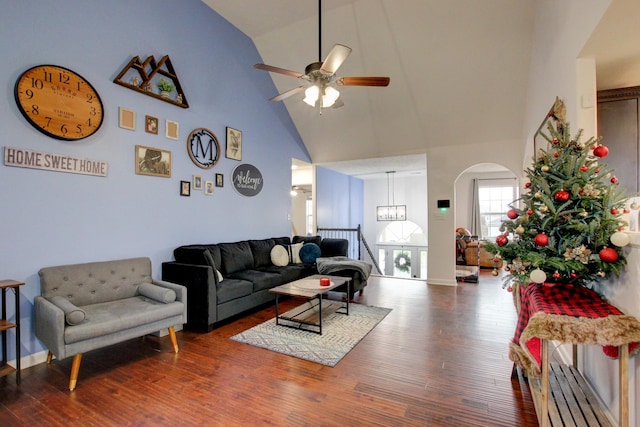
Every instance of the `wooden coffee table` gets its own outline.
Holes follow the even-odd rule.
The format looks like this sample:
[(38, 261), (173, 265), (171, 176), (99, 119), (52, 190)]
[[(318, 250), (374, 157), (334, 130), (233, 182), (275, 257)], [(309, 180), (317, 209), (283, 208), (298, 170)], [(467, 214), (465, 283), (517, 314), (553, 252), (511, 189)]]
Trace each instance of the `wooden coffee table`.
[[(345, 315), (349, 315), (349, 304), (350, 278), (346, 277), (321, 275), (314, 275), (306, 278), (300, 279), (268, 290), (276, 294), (275, 306), (276, 314), (276, 324), (322, 334), (322, 321), (324, 317), (337, 312)], [(306, 299), (305, 303), (283, 314), (279, 313), (279, 295), (284, 295)], [(340, 287), (346, 283), (346, 293), (345, 302), (330, 301), (324, 298), (328, 292)], [(331, 282), (329, 286), (320, 286), (320, 279), (324, 277), (328, 277)], [(303, 329), (303, 324), (312, 327)]]

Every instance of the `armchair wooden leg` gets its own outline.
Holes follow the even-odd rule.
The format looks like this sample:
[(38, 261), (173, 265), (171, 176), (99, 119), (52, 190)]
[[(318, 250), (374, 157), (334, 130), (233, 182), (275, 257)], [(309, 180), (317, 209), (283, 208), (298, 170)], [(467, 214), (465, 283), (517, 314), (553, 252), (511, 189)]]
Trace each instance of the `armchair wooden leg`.
[(169, 327), (168, 330), (170, 337), (171, 342), (173, 346), (175, 354), (176, 352), (177, 354), (179, 350), (176, 336), (174, 327), (172, 326), (173, 327)]
[(51, 351), (48, 351), (47, 358), (46, 357), (46, 362), (47, 364), (51, 364), (53, 355)]
[(74, 355), (71, 370), (70, 380), (69, 385), (69, 390), (72, 391), (75, 389), (80, 366), (82, 358), (82, 353), (81, 353)]

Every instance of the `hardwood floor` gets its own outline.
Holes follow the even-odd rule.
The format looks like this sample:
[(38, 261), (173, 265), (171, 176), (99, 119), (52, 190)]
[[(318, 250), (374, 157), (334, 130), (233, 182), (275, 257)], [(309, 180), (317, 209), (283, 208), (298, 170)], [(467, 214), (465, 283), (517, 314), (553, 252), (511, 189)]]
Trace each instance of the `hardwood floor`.
[(228, 337), (275, 316), (273, 307), (268, 307), (222, 325), (210, 333), (177, 332), (181, 352), (173, 354), (168, 337), (139, 339), (84, 354), (77, 387), (72, 393), (67, 389), (71, 358), (22, 370), (22, 386), (16, 386), (13, 374), (0, 380), (0, 426), (239, 426), (260, 425), (321, 426), (538, 426), (535, 411), (526, 382), (510, 380), (512, 364), (507, 357), (508, 343), (514, 331), (516, 318), (511, 296), (487, 270), (482, 273), (479, 284), (464, 283), (457, 287), (429, 286), (422, 281), (372, 277), (363, 296), (357, 297), (359, 303), (393, 308), (392, 312), (341, 361), (332, 368), (233, 341)]

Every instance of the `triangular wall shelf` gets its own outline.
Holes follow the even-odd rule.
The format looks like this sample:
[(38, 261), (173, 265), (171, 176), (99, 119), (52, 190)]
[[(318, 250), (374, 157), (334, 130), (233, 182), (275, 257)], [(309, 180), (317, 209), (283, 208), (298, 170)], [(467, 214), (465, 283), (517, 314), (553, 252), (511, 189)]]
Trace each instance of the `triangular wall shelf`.
[[(125, 87), (183, 108), (188, 108), (189, 105), (178, 78), (175, 72), (168, 55), (164, 55), (157, 64), (153, 56), (147, 57), (143, 63), (139, 56), (135, 56), (122, 70), (113, 81), (115, 83)], [(157, 85), (161, 77), (172, 82), (176, 89), (167, 96), (163, 96), (158, 92)]]

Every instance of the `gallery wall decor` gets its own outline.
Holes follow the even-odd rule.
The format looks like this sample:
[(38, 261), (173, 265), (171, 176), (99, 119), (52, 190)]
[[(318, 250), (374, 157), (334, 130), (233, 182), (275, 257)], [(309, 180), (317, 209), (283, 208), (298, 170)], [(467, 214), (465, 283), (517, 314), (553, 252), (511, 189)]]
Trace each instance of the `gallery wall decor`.
[(171, 152), (157, 148), (135, 145), (135, 173), (138, 174), (171, 178)]
[(116, 77), (113, 82), (117, 84), (155, 98), (183, 108), (190, 108), (177, 75), (167, 54), (157, 62), (153, 56), (149, 56), (142, 62), (139, 56), (133, 57), (125, 67), (120, 72)]
[(153, 116), (146, 115), (145, 118), (145, 130), (147, 133), (158, 134), (158, 119), (155, 117), (151, 117)]
[(135, 111), (123, 107), (119, 107), (119, 127), (124, 129), (131, 130), (135, 131), (136, 127), (136, 115)]
[(239, 194), (250, 197), (258, 195), (262, 189), (263, 185), (263, 178), (260, 171), (255, 166), (248, 164), (242, 164), (237, 166), (232, 173), (232, 184), (234, 188)]
[(195, 128), (189, 135), (187, 139), (187, 150), (190, 157), (195, 165), (203, 169), (211, 169), (216, 165), (220, 157), (220, 146), (217, 138), (213, 132), (205, 128)]
[(242, 132), (239, 130), (230, 127), (226, 127), (226, 158), (242, 161)]
[(213, 195), (214, 187), (214, 182), (212, 181), (205, 181), (204, 191), (205, 195)]
[(4, 165), (18, 167), (79, 174), (106, 177), (108, 172), (108, 165), (106, 161), (95, 160), (70, 156), (63, 154), (50, 153), (20, 148), (4, 147)]
[(38, 65), (23, 72), (18, 78), (15, 85), (14, 94), (19, 111), (32, 126), (42, 133), (53, 138), (70, 141), (79, 140), (90, 136), (97, 132), (103, 122), (104, 114), (102, 102), (95, 88), (84, 78), (70, 69), (55, 65)]
[(190, 195), (190, 187), (191, 183), (188, 181), (181, 180), (180, 183), (180, 195), (189, 197)]
[(178, 139), (179, 131), (179, 126), (178, 122), (173, 121), (169, 120), (165, 120), (165, 136), (168, 138), (176, 140)]
[(193, 175), (192, 180), (192, 188), (195, 190), (202, 190), (202, 176), (200, 175)]
[(218, 173), (214, 175), (216, 179), (215, 184), (216, 187), (224, 187), (224, 175)]

